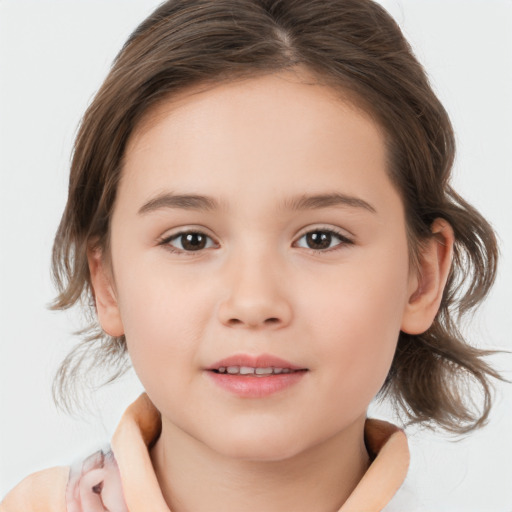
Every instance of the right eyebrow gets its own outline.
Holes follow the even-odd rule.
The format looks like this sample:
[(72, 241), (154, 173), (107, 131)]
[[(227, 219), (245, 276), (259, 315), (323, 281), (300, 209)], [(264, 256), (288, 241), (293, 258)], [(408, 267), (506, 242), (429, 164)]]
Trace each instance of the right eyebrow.
[(214, 210), (219, 209), (219, 203), (213, 198), (207, 196), (190, 194), (182, 194), (164, 193), (156, 196), (145, 203), (138, 211), (140, 215), (164, 208), (175, 208), (189, 210), (211, 211)]

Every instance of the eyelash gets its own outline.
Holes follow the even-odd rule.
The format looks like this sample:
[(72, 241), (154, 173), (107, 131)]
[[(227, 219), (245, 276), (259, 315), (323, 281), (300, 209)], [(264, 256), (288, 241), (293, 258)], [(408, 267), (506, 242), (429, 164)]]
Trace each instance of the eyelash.
[[(339, 232), (331, 228), (318, 228), (306, 232), (301, 235), (298, 240), (300, 240), (309, 234), (316, 233), (324, 233), (337, 238), (341, 241), (337, 245), (332, 248), (322, 249), (318, 249), (306, 248), (310, 251), (316, 254), (323, 254), (336, 251), (341, 249), (345, 246), (354, 244), (354, 242), (346, 236)], [(212, 238), (201, 231), (195, 230), (185, 230), (159, 240), (158, 245), (163, 246), (172, 253), (185, 256), (193, 256), (210, 247), (203, 248), (196, 251), (189, 251), (182, 249), (178, 249), (169, 244), (170, 242), (188, 234), (202, 235), (212, 240)]]

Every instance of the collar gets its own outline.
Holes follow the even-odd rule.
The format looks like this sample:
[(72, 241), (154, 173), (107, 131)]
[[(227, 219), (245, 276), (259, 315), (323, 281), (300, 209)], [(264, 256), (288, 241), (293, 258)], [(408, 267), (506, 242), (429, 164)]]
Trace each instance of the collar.
[[(144, 392), (125, 412), (112, 439), (112, 447), (119, 469), (126, 503), (130, 512), (145, 512), (150, 502), (152, 512), (171, 512), (163, 497), (150, 459), (149, 450), (161, 431), (161, 415)], [(373, 460), (366, 473), (338, 512), (379, 512), (386, 506), (403, 483), (407, 473), (409, 462), (409, 452), (407, 439), (403, 430), (385, 421), (367, 418), (364, 433), (367, 450)]]

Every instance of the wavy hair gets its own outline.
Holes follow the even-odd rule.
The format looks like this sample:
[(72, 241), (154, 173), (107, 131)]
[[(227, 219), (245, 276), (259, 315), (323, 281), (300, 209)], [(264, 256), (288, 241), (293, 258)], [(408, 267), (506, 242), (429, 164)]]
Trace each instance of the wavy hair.
[[(444, 218), (453, 228), (455, 235), (454, 259), (440, 308), (431, 328), (419, 335), (400, 333), (395, 357), (379, 397), (388, 396), (405, 413), (409, 422), (437, 426), (461, 434), (484, 424), (490, 411), (492, 394), (490, 377), (502, 378), (483, 358), (491, 353), (468, 345), (456, 326), (460, 317), (475, 308), (487, 294), (495, 278), (498, 254), (496, 237), (489, 223), (450, 187), (450, 175), (455, 153), (454, 133), (448, 115), (429, 84), (428, 78), (395, 21), (380, 5), (368, 0), (172, 0), (161, 5), (135, 30), (117, 56), (108, 75), (82, 119), (74, 147), (70, 176), (68, 201), (54, 242), (52, 268), (59, 294), (52, 307), (65, 310), (80, 301), (91, 314), (91, 326), (82, 333), (82, 341), (63, 362), (54, 382), (54, 397), (66, 407), (72, 402), (74, 384), (82, 376), (106, 367), (114, 379), (129, 367), (124, 337), (112, 338), (101, 331), (96, 320), (86, 250), (93, 244), (108, 250), (109, 228), (127, 140), (145, 113), (159, 102), (193, 85), (219, 83), (303, 66), (321, 82), (340, 91), (381, 126), (386, 136), (389, 175), (404, 202), (411, 260), (417, 262), (422, 242), (431, 236), (430, 226), (435, 218)], [(474, 405), (467, 390), (471, 382), (481, 387), (483, 402)]]

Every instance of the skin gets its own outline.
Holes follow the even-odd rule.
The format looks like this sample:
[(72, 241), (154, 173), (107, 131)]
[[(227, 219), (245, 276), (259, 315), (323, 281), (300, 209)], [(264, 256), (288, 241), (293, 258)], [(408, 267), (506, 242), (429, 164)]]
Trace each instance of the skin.
[[(188, 91), (161, 104), (147, 115), (129, 140), (111, 225), (111, 252), (108, 266), (100, 250), (90, 251), (89, 260), (99, 319), (104, 330), (113, 335), (125, 334), (132, 363), (151, 400), (162, 414), (162, 433), (151, 454), (165, 500), (173, 511), (211, 511), (212, 503), (223, 503), (223, 510), (338, 510), (369, 466), (363, 435), (367, 407), (385, 381), (401, 329), (415, 334), (428, 328), (437, 312), (450, 263), (453, 238), (450, 226), (438, 219), (432, 227), (436, 235), (426, 246), (418, 269), (410, 269), (403, 204), (388, 176), (383, 132), (372, 120), (330, 88), (316, 84), (306, 75), (289, 71)], [(264, 398), (242, 398), (217, 387), (204, 369), (218, 360), (238, 353), (276, 355), (308, 370), (296, 385)], [(141, 208), (164, 193), (205, 195), (216, 199), (220, 207), (206, 211), (162, 206)], [(304, 194), (336, 194), (352, 197), (351, 202), (313, 209), (292, 210), (283, 204)], [(183, 238), (168, 239), (185, 229), (208, 235), (205, 249), (185, 253)], [(328, 239), (327, 248), (317, 248), (304, 234), (328, 229), (341, 233)]]

